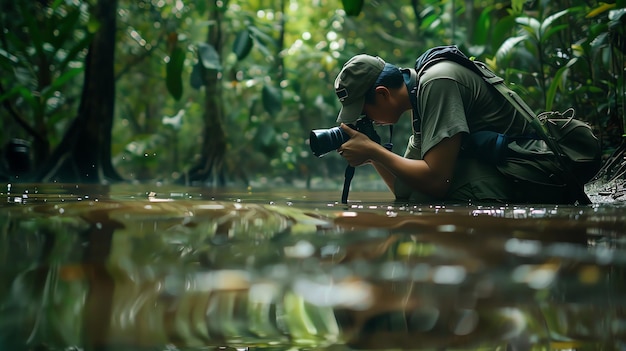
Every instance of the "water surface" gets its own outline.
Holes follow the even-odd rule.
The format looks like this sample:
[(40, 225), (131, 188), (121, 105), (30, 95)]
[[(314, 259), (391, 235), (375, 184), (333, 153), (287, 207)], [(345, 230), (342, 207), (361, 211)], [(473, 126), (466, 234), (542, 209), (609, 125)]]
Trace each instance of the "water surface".
[(338, 203), (339, 191), (329, 191), (183, 188), (160, 186), (100, 186), (9, 184), (0, 194), (6, 199), (0, 207), (0, 263), (0, 350), (180, 350), (235, 349), (312, 350), (326, 349), (391, 350), (618, 350), (626, 348), (625, 272), (626, 262), (626, 205), (619, 203), (584, 206), (489, 204), (396, 204), (387, 192), (353, 192), (347, 205)]

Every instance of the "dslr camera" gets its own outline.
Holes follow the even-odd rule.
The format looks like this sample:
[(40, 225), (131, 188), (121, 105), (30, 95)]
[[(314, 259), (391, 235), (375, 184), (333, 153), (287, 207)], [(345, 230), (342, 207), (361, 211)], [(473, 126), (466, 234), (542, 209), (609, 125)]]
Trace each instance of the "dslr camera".
[[(317, 129), (310, 132), (309, 140), (311, 149), (314, 155), (318, 157), (322, 157), (329, 152), (337, 149), (351, 138), (339, 127), (335, 127), (328, 129)], [(357, 120), (355, 124), (348, 124), (349, 127), (364, 134), (380, 145), (381, 139), (375, 130), (373, 121), (365, 116)]]

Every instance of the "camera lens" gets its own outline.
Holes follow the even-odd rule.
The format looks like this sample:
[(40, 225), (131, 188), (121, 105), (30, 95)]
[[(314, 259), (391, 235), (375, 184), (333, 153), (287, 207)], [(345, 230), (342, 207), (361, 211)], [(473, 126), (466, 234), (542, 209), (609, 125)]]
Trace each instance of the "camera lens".
[(334, 127), (329, 129), (324, 129), (312, 130), (310, 134), (310, 146), (312, 151), (315, 156), (320, 157), (333, 150), (337, 149), (345, 142), (350, 138), (340, 127)]

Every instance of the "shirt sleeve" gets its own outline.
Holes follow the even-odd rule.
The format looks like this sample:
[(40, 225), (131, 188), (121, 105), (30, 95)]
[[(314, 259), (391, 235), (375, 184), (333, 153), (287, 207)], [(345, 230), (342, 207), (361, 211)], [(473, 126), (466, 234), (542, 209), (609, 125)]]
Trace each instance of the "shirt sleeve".
[(409, 138), (406, 149), (404, 155), (405, 158), (414, 159), (422, 159), (421, 154), (421, 133), (415, 131)]
[(422, 159), (428, 151), (442, 140), (453, 136), (459, 133), (469, 133), (469, 129), (466, 116), (465, 106), (463, 100), (463, 93), (467, 90), (464, 86), (451, 78), (443, 77), (441, 78), (435, 78), (421, 84), (418, 94), (418, 107), (421, 118), (422, 145), (421, 152)]

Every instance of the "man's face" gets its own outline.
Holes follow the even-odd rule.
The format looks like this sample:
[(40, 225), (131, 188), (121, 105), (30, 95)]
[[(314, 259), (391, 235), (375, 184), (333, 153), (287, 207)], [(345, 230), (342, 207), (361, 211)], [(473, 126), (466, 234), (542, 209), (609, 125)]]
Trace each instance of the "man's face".
[(370, 104), (366, 103), (363, 108), (363, 113), (378, 125), (385, 125), (397, 123), (403, 111), (400, 108), (398, 98), (394, 92), (383, 88), (385, 90), (380, 90), (380, 86), (377, 90), (375, 104)]

